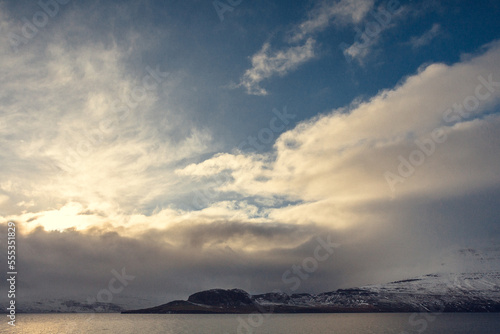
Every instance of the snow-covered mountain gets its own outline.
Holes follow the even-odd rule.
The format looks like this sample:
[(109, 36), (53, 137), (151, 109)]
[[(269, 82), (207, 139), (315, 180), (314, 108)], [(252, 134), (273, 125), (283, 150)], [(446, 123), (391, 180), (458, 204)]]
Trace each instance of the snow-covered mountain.
[(240, 289), (225, 290), (221, 289), (215, 289), (199, 292), (190, 296), (187, 301), (175, 301), (152, 308), (125, 312), (128, 313), (239, 313), (262, 312), (288, 313), (313, 312), (415, 312), (419, 311), (446, 312), (500, 312), (500, 271), (489, 273), (431, 274), (404, 280), (377, 285), (372, 285), (349, 289), (342, 289), (315, 295), (306, 293), (289, 295), (277, 292), (257, 295), (251, 295)]
[[(90, 297), (83, 295), (75, 295), (65, 298), (61, 297), (45, 298), (37, 298), (31, 301), (27, 301), (25, 298), (17, 298), (16, 303), (17, 313), (118, 313), (124, 310), (134, 307), (146, 307), (151, 305), (151, 301), (143, 298), (136, 298), (129, 296), (116, 295), (112, 302), (105, 302), (96, 300), (95, 297)], [(5, 310), (4, 306), (0, 304), (1, 310)]]
[(146, 313), (215, 313), (280, 312), (385, 312), (398, 311), (402, 312), (427, 311), (500, 311), (500, 245), (493, 245), (479, 250), (472, 248), (458, 249), (440, 257), (440, 271), (434, 273), (383, 284), (370, 285), (321, 293), (316, 295), (304, 293), (290, 295), (278, 292), (255, 295), (251, 295), (242, 290), (236, 289), (228, 290), (216, 289), (199, 292), (191, 295), (187, 301), (176, 301), (151, 308), (146, 308), (153, 304), (150, 300), (131, 296), (117, 295), (112, 304), (88, 300), (84, 297), (78, 298), (48, 298), (19, 304), (19, 311), (32, 313), (49, 312), (83, 312), (119, 312), (132, 309), (141, 309), (133, 312)]
[[(191, 295), (187, 301), (176, 301), (152, 308), (146, 308), (150, 303), (146, 300), (140, 301), (141, 313), (245, 313), (257, 311), (282, 313), (291, 312), (388, 312), (395, 311), (404, 312), (427, 311), (500, 311), (500, 271), (481, 273), (436, 273), (383, 284), (371, 285), (316, 294), (289, 294), (277, 292), (255, 295), (251, 295), (242, 290), (236, 289), (231, 290), (215, 289), (199, 292)], [(53, 299), (45, 299), (28, 304), (20, 305), (19, 312), (34, 313), (59, 312), (64, 313), (85, 313), (120, 312), (130, 309), (127, 302), (120, 301), (116, 303), (90, 302), (80, 302), (75, 300)], [(133, 304), (138, 305), (137, 299)]]
[[(489, 245), (480, 249), (468, 248), (457, 249), (444, 254), (440, 259), (441, 267), (439, 272), (383, 284), (371, 285), (348, 289), (342, 289), (317, 295), (303, 294), (293, 295), (289, 297), (264, 295), (256, 296), (256, 302), (262, 305), (281, 304), (305, 307), (330, 307), (350, 309), (370, 309), (377, 310), (422, 311), (440, 310), (453, 311), (500, 311), (500, 245)], [(459, 273), (453, 272), (460, 269)]]
[(280, 292), (251, 295), (242, 290), (236, 289), (229, 290), (217, 289), (208, 290), (191, 295), (187, 301), (176, 301), (151, 308), (132, 311), (134, 313), (229, 313), (268, 312), (286, 313), (305, 312), (404, 312), (427, 311), (462, 312), (500, 312), (500, 245), (488, 245), (480, 249), (466, 248), (453, 250), (436, 257), (439, 261), (439, 272), (419, 276), (383, 284), (370, 285), (316, 294), (303, 293), (290, 295)]
[(94, 303), (81, 302), (73, 300), (55, 299), (45, 299), (25, 305), (19, 305), (19, 313), (114, 313), (124, 311), (123, 307), (113, 303), (94, 302)]
[(485, 273), (437, 274), (431, 274), (404, 280), (377, 285), (370, 285), (357, 288), (339, 290), (315, 295), (307, 294), (298, 294), (289, 296), (283, 295), (269, 294), (254, 296), (256, 303), (263, 305), (287, 305), (301, 307), (329, 308), (331, 307), (346, 311), (350, 310), (397, 311), (500, 311), (500, 272)]

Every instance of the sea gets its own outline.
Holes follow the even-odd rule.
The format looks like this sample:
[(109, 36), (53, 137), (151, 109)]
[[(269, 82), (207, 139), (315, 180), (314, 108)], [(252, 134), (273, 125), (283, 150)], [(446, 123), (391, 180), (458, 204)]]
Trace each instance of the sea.
[(210, 334), (221, 333), (298, 334), (335, 333), (369, 334), (406, 334), (415, 333), (438, 334), (490, 334), (500, 334), (500, 313), (454, 313), (432, 314), (425, 313), (356, 314), (261, 314), (239, 315), (189, 315), (153, 314), (149, 315), (135, 314), (16, 314), (16, 327), (7, 324), (7, 316), (0, 326), (0, 333), (47, 334), (112, 333), (185, 333)]

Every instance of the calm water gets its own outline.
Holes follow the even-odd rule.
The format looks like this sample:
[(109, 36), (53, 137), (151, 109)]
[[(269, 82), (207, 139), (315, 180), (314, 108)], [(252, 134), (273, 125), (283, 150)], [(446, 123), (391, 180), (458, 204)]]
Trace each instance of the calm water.
[(21, 314), (17, 316), (17, 324), (14, 330), (9, 329), (6, 322), (1, 324), (0, 333), (24, 333), (28, 334), (49, 333), (70, 333), (74, 334), (83, 333), (165, 333), (257, 333), (290, 334), (343, 333), (363, 334), (367, 333), (402, 334), (416, 333), (437, 334), (469, 334), (473, 333), (484, 334), (500, 334), (500, 313), (492, 314), (442, 314), (435, 316), (420, 314), (416, 315), (406, 314), (318, 314), (284, 315), (273, 314), (264, 316), (234, 315), (136, 315), (102, 314), (91, 315), (81, 314)]

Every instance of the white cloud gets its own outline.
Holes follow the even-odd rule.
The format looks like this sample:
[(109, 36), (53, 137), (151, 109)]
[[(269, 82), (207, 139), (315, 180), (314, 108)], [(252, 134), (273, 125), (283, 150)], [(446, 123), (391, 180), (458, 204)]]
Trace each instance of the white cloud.
[[(368, 101), (351, 105), (348, 110), (337, 110), (301, 123), (296, 128), (282, 134), (275, 143), (275, 152), (266, 159), (261, 156), (224, 155), (223, 159), (219, 156), (184, 169), (184, 174), (198, 175), (197, 170), (202, 169), (207, 173), (229, 172), (233, 180), (220, 186), (219, 191), (247, 196), (267, 197), (280, 196), (299, 203), (288, 207), (272, 209), (268, 214), (275, 219), (291, 223), (313, 222), (341, 228), (360, 221), (366, 221), (366, 215), (353, 213), (363, 203), (389, 200), (395, 196), (399, 200), (416, 196), (457, 196), (500, 184), (498, 170), (500, 166), (500, 116), (496, 114), (486, 115), (494, 108), (498, 108), (500, 100), (500, 88), (497, 83), (485, 88), (484, 80), (500, 81), (500, 43), (491, 43), (486, 53), (454, 65), (430, 64), (395, 88), (382, 91)], [(424, 164), (416, 166), (412, 176), (397, 184), (394, 193), (383, 174), (388, 171), (397, 174), (401, 156), (408, 160), (414, 150), (421, 150), (416, 141), (428, 143), (435, 131), (440, 131), (448, 137), (443, 143), (434, 143), (434, 152), (425, 158)], [(472, 110), (461, 116), (456, 112), (447, 115), (457, 105), (465, 104)], [(446, 121), (452, 116), (453, 122)], [(479, 100), (476, 95), (485, 97)]]
[(227, 153), (222, 153), (224, 154), (219, 154), (212, 158), (201, 163), (194, 163), (187, 166), (181, 169), (176, 170), (176, 174), (181, 175), (208, 176), (216, 174), (224, 171), (225, 170), (232, 170), (243, 169), (247, 166), (251, 166), (254, 165), (255, 160), (254, 160), (256, 156), (250, 157), (243, 155), (239, 155), (235, 156)]
[(247, 70), (243, 76), (239, 85), (245, 87), (249, 94), (258, 95), (267, 95), (267, 91), (259, 86), (260, 82), (277, 74), (282, 76), (295, 69), (300, 65), (315, 57), (314, 56), (314, 49), (315, 41), (310, 38), (303, 45), (290, 47), (284, 51), (271, 51), (269, 43), (266, 43), (258, 53), (252, 56), (252, 68)]
[(398, 1), (390, 1), (382, 5), (381, 5), (371, 11), (371, 18), (361, 27), (355, 27), (356, 34), (353, 43), (342, 42), (339, 46), (342, 50), (344, 55), (348, 61), (355, 60), (362, 64), (363, 64), (364, 60), (372, 51), (375, 46), (382, 40), (381, 37), (385, 31), (396, 26), (398, 19), (406, 15), (409, 11), (409, 7), (402, 7)]
[[(2, 108), (0, 116), (0, 153), (2, 180), (0, 187), (2, 215), (13, 217), (22, 213), (56, 211), (75, 201), (84, 208), (91, 207), (104, 210), (110, 215), (153, 207), (158, 202), (167, 201), (184, 193), (174, 172), (175, 164), (207, 151), (211, 141), (210, 132), (192, 126), (190, 120), (174, 112), (176, 107), (167, 101), (159, 101), (167, 93), (169, 81), (175, 80), (175, 73), (167, 77), (156, 64), (144, 64), (142, 70), (127, 66), (125, 60), (132, 50), (122, 48), (112, 41), (106, 44), (97, 41), (75, 40), (88, 27), (74, 22), (87, 19), (83, 13), (59, 17), (63, 22), (52, 29), (50, 33), (33, 39), (15, 54), (7, 42), (0, 45), (2, 76), (0, 87), (0, 99)], [(88, 226), (80, 221), (88, 218), (82, 217), (68, 224)], [(1, 24), (7, 29), (10, 23), (4, 19)], [(152, 73), (156, 73), (158, 80), (152, 78)]]
[(369, 11), (374, 7), (374, 0), (342, 0), (340, 1), (323, 1), (321, 3), (308, 13), (308, 19), (298, 25), (296, 33), (291, 38), (292, 41), (298, 41), (316, 32), (323, 30), (333, 24), (339, 25), (352, 24), (356, 24), (362, 21)]
[(434, 39), (441, 34), (442, 30), (441, 26), (440, 25), (436, 23), (431, 28), (425, 32), (420, 36), (417, 37), (415, 36), (410, 39), (409, 44), (414, 48), (418, 48), (424, 46), (428, 44)]
[(357, 41), (343, 50), (344, 55), (349, 61), (353, 60), (357, 60), (361, 65), (364, 59), (369, 55), (373, 46), (376, 45), (379, 39), (379, 35), (363, 43)]
[[(342, 0), (340, 1), (324, 1), (312, 9), (308, 14), (308, 19), (292, 29), (290, 41), (292, 44), (281, 50), (275, 51), (271, 50), (271, 43), (265, 43), (259, 52), (253, 55), (251, 59), (252, 65), (250, 69), (246, 70), (236, 87), (242, 87), (246, 88), (247, 93), (253, 95), (267, 95), (267, 91), (259, 85), (262, 81), (276, 75), (282, 76), (295, 69), (315, 57), (314, 49), (316, 41), (311, 35), (326, 28), (334, 23), (338, 25), (353, 24), (360, 22), (373, 7), (373, 0)], [(293, 43), (300, 42), (306, 40), (302, 45), (294, 45)]]

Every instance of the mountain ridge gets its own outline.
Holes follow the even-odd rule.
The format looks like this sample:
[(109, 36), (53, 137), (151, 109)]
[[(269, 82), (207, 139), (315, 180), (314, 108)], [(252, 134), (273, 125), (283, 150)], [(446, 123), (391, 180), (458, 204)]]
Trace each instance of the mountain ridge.
[(242, 289), (212, 289), (198, 292), (189, 296), (188, 301), (178, 300), (150, 308), (124, 311), (121, 313), (169, 313), (174, 314), (191, 313), (195, 314), (226, 313), (326, 313), (351, 312), (500, 312), (500, 272), (476, 273), (444, 274), (437, 273), (376, 285), (370, 285), (315, 294), (306, 293), (289, 295), (282, 292), (274, 292), (252, 295)]

